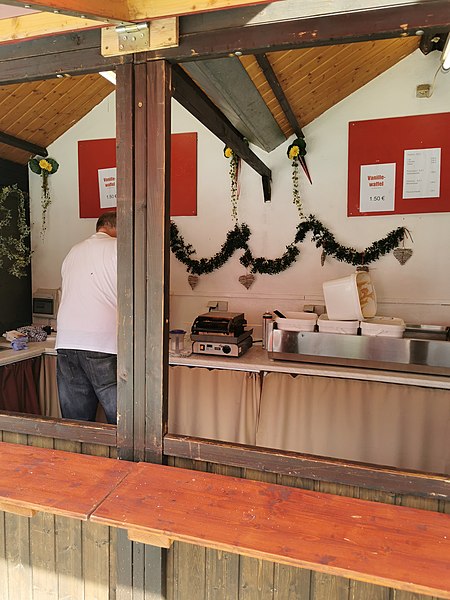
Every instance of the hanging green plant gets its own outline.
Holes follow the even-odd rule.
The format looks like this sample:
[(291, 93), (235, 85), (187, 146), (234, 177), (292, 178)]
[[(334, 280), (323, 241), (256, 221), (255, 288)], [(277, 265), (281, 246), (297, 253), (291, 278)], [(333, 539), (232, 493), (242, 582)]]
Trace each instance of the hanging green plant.
[(41, 238), (44, 239), (47, 226), (47, 212), (51, 202), (48, 180), (49, 175), (56, 173), (59, 167), (58, 162), (52, 158), (33, 158), (28, 163), (31, 171), (41, 176), (42, 180), (41, 189), (42, 189), (41, 198), (42, 217), (41, 234)]
[[(29, 243), (30, 229), (28, 225), (26, 217), (25, 196), (24, 192), (16, 185), (7, 186), (0, 189), (0, 268), (7, 268), (8, 272), (13, 276), (19, 278), (23, 277), (27, 275), (27, 268), (30, 264), (32, 254)], [(16, 227), (18, 235), (16, 236), (10, 233), (12, 228), (14, 228), (13, 219), (13, 210), (6, 205), (12, 201), (16, 203), (17, 209), (17, 218)]]
[(230, 185), (231, 211), (232, 219), (236, 225), (238, 222), (238, 213), (239, 187), (240, 161), (241, 161), (240, 157), (235, 154), (231, 147), (225, 145), (224, 151), (223, 151), (225, 158), (230, 159), (230, 169), (229, 167)]

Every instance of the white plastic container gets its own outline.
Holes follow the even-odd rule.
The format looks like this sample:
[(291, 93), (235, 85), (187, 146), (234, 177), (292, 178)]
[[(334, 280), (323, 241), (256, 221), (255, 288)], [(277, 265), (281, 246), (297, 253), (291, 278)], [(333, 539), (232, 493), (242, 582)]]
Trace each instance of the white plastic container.
[(332, 333), (350, 335), (357, 335), (358, 332), (359, 322), (358, 320), (349, 321), (343, 320), (330, 320), (327, 315), (323, 314), (319, 316), (317, 324), (318, 326), (319, 332), (328, 333)]
[(361, 334), (367, 336), (382, 336), (402, 338), (405, 330), (405, 324), (402, 319), (393, 317), (383, 317), (379, 316), (374, 318), (365, 320), (361, 322)]
[(330, 320), (337, 320), (360, 321), (367, 318), (375, 317), (377, 308), (376, 295), (374, 287), (368, 272), (362, 271), (357, 271), (349, 276), (329, 281), (323, 283), (323, 289), (327, 315)]
[(278, 329), (283, 330), (305, 332), (314, 331), (317, 320), (317, 314), (305, 312), (285, 312), (286, 318), (277, 317), (275, 320)]

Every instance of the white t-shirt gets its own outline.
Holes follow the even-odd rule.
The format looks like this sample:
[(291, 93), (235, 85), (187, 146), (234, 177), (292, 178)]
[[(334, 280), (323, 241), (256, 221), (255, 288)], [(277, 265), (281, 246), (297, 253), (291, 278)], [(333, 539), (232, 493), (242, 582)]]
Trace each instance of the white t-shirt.
[(57, 327), (56, 348), (87, 350), (117, 354), (117, 239), (105, 233), (99, 232), (73, 247), (64, 260), (62, 267), (62, 292), (60, 305), (57, 317)]

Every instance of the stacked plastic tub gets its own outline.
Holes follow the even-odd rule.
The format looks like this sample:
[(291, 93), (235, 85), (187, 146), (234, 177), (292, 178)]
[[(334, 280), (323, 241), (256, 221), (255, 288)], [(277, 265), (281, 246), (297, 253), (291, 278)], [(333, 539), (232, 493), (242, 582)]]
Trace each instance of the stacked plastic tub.
[(276, 317), (275, 321), (278, 329), (283, 330), (302, 332), (314, 332), (317, 321), (317, 313), (301, 312), (285, 312), (285, 318)]
[(358, 328), (361, 327), (361, 335), (398, 337), (402, 337), (405, 329), (405, 322), (400, 318), (376, 316), (377, 306), (376, 293), (368, 271), (359, 270), (349, 276), (322, 283), (327, 314), (319, 316), (318, 323), (319, 332), (350, 334), (358, 334)]

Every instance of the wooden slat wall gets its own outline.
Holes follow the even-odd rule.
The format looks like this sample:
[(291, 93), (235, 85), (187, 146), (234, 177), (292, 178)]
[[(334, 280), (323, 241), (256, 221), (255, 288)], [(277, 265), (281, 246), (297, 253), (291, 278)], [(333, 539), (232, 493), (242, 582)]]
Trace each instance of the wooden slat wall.
[[(431, 600), (428, 596), (402, 591), (330, 575), (214, 550), (175, 541), (168, 553), (168, 600), (378, 600)], [(346, 485), (339, 485), (234, 467), (230, 467), (178, 458), (169, 458), (169, 464), (179, 467), (200, 470), (257, 480), (379, 502), (394, 503), (421, 509), (450, 513), (450, 501), (420, 498), (406, 495), (398, 495)]]
[[(54, 600), (58, 599), (87, 600), (114, 600), (116, 596), (116, 530), (97, 524), (39, 512), (31, 519), (0, 511), (0, 600)], [(12, 433), (0, 431), (0, 441), (52, 448), (71, 452), (116, 458), (116, 449), (96, 444), (87, 444), (38, 436)]]
[[(30, 82), (0, 87), (0, 131), (29, 142), (45, 147), (49, 145), (76, 123), (89, 112), (115, 89), (114, 85), (98, 74), (91, 74), (79, 76), (50, 79), (38, 82)], [(30, 153), (16, 148), (0, 144), (0, 158), (4, 158), (20, 164), (25, 164), (30, 157)]]

